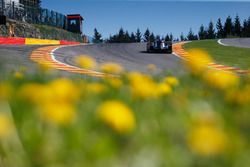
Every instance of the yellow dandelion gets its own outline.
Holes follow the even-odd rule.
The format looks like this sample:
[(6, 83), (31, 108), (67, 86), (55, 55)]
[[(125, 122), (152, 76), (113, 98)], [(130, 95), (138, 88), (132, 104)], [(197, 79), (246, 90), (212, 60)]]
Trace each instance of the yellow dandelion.
[(216, 70), (209, 70), (204, 74), (203, 78), (207, 84), (208, 84), (213, 87), (224, 90), (227, 89), (237, 87), (239, 84), (239, 77), (232, 73)]
[(197, 127), (194, 127), (190, 132), (188, 138), (188, 142), (190, 149), (196, 153), (201, 155), (204, 156), (209, 156), (216, 155), (220, 154), (224, 152), (226, 148), (226, 136), (225, 132), (218, 128), (213, 126), (201, 126)]
[(157, 90), (156, 89), (158, 96), (162, 96), (170, 94), (172, 91), (172, 89), (168, 84), (164, 83), (160, 83), (159, 85), (158, 83)]
[(120, 64), (109, 62), (110, 63), (105, 63), (100, 66), (102, 67), (100, 67), (102, 71), (106, 73), (117, 74), (121, 74), (124, 70), (122, 66)]
[(175, 77), (172, 76), (164, 78), (164, 82), (168, 84), (170, 84), (168, 85), (175, 87), (173, 86), (178, 86), (179, 84), (179, 80)]
[(92, 57), (85, 55), (79, 55), (81, 56), (77, 56), (75, 59), (75, 62), (83, 68), (88, 69), (95, 69), (97, 64), (96, 63), (95, 59), (92, 58)]
[(207, 52), (203, 50), (199, 49), (192, 49), (188, 51), (188, 61), (185, 61), (186, 64), (190, 69), (193, 74), (199, 74), (205, 70), (208, 66), (209, 64), (213, 62), (213, 61)]
[(24, 77), (22, 72), (18, 71), (17, 70), (14, 74), (14, 77), (17, 79), (22, 79)]
[(158, 96), (158, 89), (157, 91), (158, 86), (151, 77), (148, 76), (140, 73), (134, 72), (128, 74), (128, 78), (130, 82), (130, 88), (132, 93), (134, 97), (143, 98), (153, 98)]
[(111, 77), (113, 78), (108, 78), (107, 80), (109, 84), (113, 87), (118, 89), (119, 88), (123, 85), (123, 83), (121, 79), (119, 78), (115, 78)]
[(42, 119), (48, 122), (53, 123), (59, 125), (65, 125), (69, 124), (73, 122), (76, 116), (76, 111), (75, 111), (73, 106), (69, 104), (65, 103), (59, 103), (49, 102), (51, 103), (47, 103), (41, 106), (40, 107), (40, 112)]
[(126, 134), (131, 132), (134, 130), (136, 122), (132, 110), (131, 112), (130, 108), (123, 103), (119, 101), (106, 101), (108, 102), (104, 102), (98, 109), (98, 111), (97, 113), (99, 118), (105, 123), (109, 126), (115, 131), (121, 134)]
[(12, 132), (13, 130), (13, 126), (12, 122), (9, 117), (5, 114), (4, 113), (0, 113), (0, 138), (4, 138), (9, 136)]

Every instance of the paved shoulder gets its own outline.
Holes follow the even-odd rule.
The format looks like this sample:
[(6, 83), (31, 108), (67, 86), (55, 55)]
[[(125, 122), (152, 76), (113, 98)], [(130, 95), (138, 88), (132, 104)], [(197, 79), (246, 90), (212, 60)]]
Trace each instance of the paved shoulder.
[(180, 74), (184, 71), (182, 67), (181, 60), (175, 56), (170, 54), (150, 54), (145, 52), (146, 48), (146, 44), (142, 43), (133, 43), (131, 44), (103, 44), (85, 45), (87, 46), (81, 45), (77, 46), (65, 47), (59, 49), (55, 52), (55, 56), (57, 60), (65, 63), (71, 65), (76, 66), (75, 61), (76, 56), (83, 55), (88, 55), (96, 59), (97, 63), (114, 62), (121, 64), (125, 69), (129, 71), (134, 70), (143, 72), (147, 72), (147, 64), (153, 64), (158, 67), (157, 73), (164, 72), (162, 71), (167, 71), (174, 74)]
[(250, 38), (231, 38), (229, 39), (221, 39), (221, 43), (222, 43), (228, 46), (232, 46), (246, 48), (250, 48)]

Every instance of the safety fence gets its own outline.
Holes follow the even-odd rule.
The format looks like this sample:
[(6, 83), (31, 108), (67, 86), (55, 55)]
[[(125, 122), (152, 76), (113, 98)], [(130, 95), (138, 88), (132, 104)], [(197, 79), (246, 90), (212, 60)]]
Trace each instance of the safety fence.
[(36, 24), (40, 24), (52, 26), (61, 28), (65, 29), (66, 25), (66, 16), (60, 13), (50, 10), (38, 7), (33, 7), (25, 6), (19, 3), (18, 4), (12, 1), (13, 2), (2, 3), (5, 1), (1, 0), (0, 1), (0, 12), (7, 16), (7, 18), (15, 20), (22, 21), (29, 23)]

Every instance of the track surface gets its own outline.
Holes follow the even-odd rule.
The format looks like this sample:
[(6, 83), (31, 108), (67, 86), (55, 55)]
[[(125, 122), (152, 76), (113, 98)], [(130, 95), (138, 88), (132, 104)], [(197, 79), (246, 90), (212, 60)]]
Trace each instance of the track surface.
[(130, 71), (134, 70), (144, 72), (148, 72), (147, 67), (148, 64), (154, 64), (157, 68), (156, 73), (158, 74), (165, 71), (176, 75), (182, 74), (185, 70), (182, 67), (181, 60), (175, 56), (171, 54), (150, 54), (145, 52), (146, 44), (142, 43), (136, 43), (131, 44), (108, 44), (82, 45), (77, 46), (65, 47), (61, 48), (55, 51), (55, 58), (59, 61), (70, 65), (77, 66), (75, 63), (75, 57), (81, 55), (88, 55), (96, 59), (97, 63), (114, 62), (121, 64), (126, 70)]
[(5, 72), (9, 72), (18, 70), (22, 67), (26, 67), (30, 71), (34, 70), (35, 66), (35, 63), (30, 60), (29, 57), (29, 56), (33, 50), (38, 48), (41, 46), (24, 46), (6, 45), (0, 45), (0, 66)]
[(221, 42), (227, 45), (232, 46), (246, 48), (250, 48), (250, 38), (234, 38), (230, 39), (222, 39)]

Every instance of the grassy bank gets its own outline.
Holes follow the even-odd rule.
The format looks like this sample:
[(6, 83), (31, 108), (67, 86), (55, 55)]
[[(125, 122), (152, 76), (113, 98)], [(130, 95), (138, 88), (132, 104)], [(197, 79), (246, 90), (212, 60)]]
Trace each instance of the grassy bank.
[(237, 67), (244, 69), (249, 69), (250, 67), (250, 49), (248, 48), (242, 48), (227, 46), (218, 45), (217, 40), (205, 40), (203, 41), (196, 41), (189, 43), (185, 44), (184, 47), (187, 50), (197, 48), (203, 49), (203, 50), (207, 51), (214, 60), (215, 62), (220, 64), (232, 66)]

